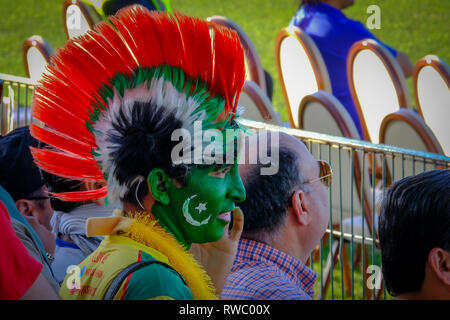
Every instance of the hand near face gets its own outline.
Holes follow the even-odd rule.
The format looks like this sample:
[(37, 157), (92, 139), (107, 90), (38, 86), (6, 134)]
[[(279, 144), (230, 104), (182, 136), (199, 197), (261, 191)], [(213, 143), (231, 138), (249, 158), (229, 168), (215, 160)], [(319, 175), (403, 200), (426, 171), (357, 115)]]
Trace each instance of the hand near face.
[(231, 230), (227, 230), (229, 225), (225, 225), (225, 231), (221, 239), (215, 242), (211, 242), (200, 244), (192, 244), (190, 251), (201, 265), (202, 265), (212, 280), (216, 288), (217, 294), (220, 295), (227, 279), (231, 271), (236, 254), (239, 241), (243, 229), (244, 217), (241, 209), (237, 207), (232, 211), (233, 219), (233, 226)]
[(47, 253), (54, 254), (56, 244), (54, 234), (46, 227), (40, 223), (36, 217), (32, 216), (25, 216), (26, 219), (33, 229), (35, 230), (39, 237)]

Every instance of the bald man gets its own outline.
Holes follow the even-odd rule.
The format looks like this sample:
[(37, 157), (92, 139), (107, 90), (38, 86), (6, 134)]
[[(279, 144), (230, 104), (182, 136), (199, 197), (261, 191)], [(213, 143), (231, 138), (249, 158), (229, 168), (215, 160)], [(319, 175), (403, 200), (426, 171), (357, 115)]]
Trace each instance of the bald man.
[[(278, 171), (272, 175), (261, 174), (261, 163), (251, 164), (247, 161), (238, 168), (247, 192), (246, 200), (239, 204), (244, 214), (244, 228), (232, 270), (222, 293), (222, 299), (278, 300), (309, 300), (313, 298), (313, 288), (317, 275), (305, 265), (309, 256), (322, 237), (328, 224), (329, 204), (327, 188), (331, 183), (331, 171), (327, 163), (316, 161), (301, 141), (287, 134), (279, 133), (279, 139), (268, 138), (271, 152), (278, 152)], [(259, 143), (247, 143), (245, 155), (256, 154)], [(260, 140), (264, 138), (260, 133), (255, 140)]]

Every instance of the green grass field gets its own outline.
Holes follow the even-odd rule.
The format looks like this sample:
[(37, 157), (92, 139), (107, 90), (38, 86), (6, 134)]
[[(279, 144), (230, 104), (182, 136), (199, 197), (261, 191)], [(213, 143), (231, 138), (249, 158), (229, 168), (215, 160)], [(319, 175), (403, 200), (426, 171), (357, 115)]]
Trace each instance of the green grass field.
[[(450, 48), (448, 16), (450, 12), (450, 0), (355, 0), (355, 4), (344, 11), (347, 16), (365, 22), (370, 15), (365, 11), (370, 4), (377, 4), (381, 10), (381, 29), (372, 31), (378, 38), (395, 48), (408, 54), (413, 62), (428, 54), (434, 54), (450, 63)], [(175, 10), (202, 18), (214, 15), (222, 15), (231, 19), (241, 26), (253, 41), (261, 59), (263, 67), (272, 75), (274, 82), (274, 93), (273, 102), (276, 109), (281, 112), (284, 121), (287, 121), (287, 115), (276, 69), (274, 48), (276, 36), (279, 30), (287, 25), (297, 8), (298, 0), (278, 0), (274, 1), (264, 0), (172, 0), (172, 5)], [(0, 10), (2, 14), (0, 25), (0, 73), (5, 73), (24, 76), (25, 72), (22, 54), (22, 46), (25, 39), (32, 35), (41, 35), (55, 48), (62, 46), (65, 42), (62, 14), (62, 0), (18, 0), (14, 1), (0, 0)], [(411, 79), (409, 85), (411, 90)]]

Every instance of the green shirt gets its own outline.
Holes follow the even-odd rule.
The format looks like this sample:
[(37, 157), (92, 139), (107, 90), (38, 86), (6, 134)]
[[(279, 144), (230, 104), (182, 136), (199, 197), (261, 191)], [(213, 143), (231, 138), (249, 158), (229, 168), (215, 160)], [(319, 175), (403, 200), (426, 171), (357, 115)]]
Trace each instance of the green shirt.
[[(148, 261), (157, 260), (170, 265), (168, 258), (156, 250), (123, 236), (108, 236), (103, 240), (98, 248), (78, 265), (80, 271), (79, 284), (79, 289), (73, 288), (72, 282), (79, 276), (71, 272), (66, 277), (61, 287), (60, 294), (63, 299), (78, 300), (84, 300), (93, 299), (98, 300), (103, 298), (113, 279), (127, 266), (138, 261)], [(123, 282), (114, 299), (119, 300), (175, 299), (186, 300), (192, 300), (193, 296), (189, 288), (185, 285), (177, 272), (165, 266), (158, 264), (151, 264), (131, 273)]]

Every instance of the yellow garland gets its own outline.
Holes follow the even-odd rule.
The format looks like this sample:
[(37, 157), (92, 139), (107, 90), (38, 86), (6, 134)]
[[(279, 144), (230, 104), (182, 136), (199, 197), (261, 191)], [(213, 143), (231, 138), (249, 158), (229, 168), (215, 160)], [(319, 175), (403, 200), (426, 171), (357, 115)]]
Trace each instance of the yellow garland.
[(148, 214), (142, 213), (140, 214), (133, 214), (131, 225), (125, 230), (121, 230), (121, 234), (158, 251), (165, 255), (169, 260), (170, 266), (174, 268), (177, 272), (185, 278), (186, 282), (192, 293), (194, 298), (200, 300), (213, 300), (217, 299), (215, 288), (211, 279), (203, 268), (199, 264), (193, 256), (170, 234), (153, 219)]

